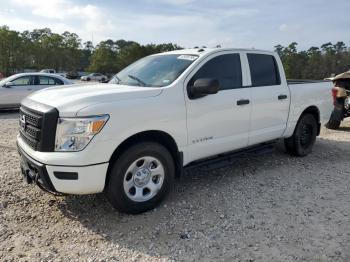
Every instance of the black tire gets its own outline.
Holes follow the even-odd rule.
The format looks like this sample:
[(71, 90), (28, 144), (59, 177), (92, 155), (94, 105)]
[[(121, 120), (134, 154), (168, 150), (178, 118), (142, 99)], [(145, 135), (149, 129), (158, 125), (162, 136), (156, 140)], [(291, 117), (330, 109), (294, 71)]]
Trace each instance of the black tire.
[[(151, 142), (143, 142), (132, 146), (126, 150), (114, 161), (110, 170), (108, 183), (105, 188), (105, 192), (108, 199), (112, 206), (121, 212), (133, 214), (141, 213), (155, 208), (166, 196), (169, 192), (174, 180), (175, 168), (173, 159), (170, 153), (165, 147), (157, 143)], [(141, 203), (130, 199), (124, 190), (124, 178), (126, 178), (128, 169), (134, 162), (140, 158), (149, 156), (155, 158), (161, 163), (164, 170), (164, 177), (160, 190), (150, 199)]]
[(284, 142), (287, 152), (292, 155), (302, 157), (308, 155), (312, 150), (314, 144), (316, 140), (317, 132), (317, 122), (315, 118), (312, 114), (303, 114), (300, 118), (297, 124), (294, 132), (292, 137), (285, 139)]
[(334, 109), (331, 114), (329, 122), (327, 124), (327, 128), (332, 129), (339, 129), (342, 120), (343, 120), (345, 112), (345, 107), (344, 109), (345, 102), (345, 98), (337, 98), (334, 105)]
[(326, 126), (328, 129), (332, 129), (334, 130), (339, 129), (341, 122), (341, 121), (335, 119), (334, 114), (336, 113), (332, 112), (330, 119)]
[(103, 83), (107, 80), (104, 78), (102, 78), (101, 81)]
[(339, 129), (341, 122), (342, 121), (330, 120), (327, 124), (327, 128), (330, 129), (336, 130)]
[(92, 79), (88, 78), (85, 80), (89, 81)]

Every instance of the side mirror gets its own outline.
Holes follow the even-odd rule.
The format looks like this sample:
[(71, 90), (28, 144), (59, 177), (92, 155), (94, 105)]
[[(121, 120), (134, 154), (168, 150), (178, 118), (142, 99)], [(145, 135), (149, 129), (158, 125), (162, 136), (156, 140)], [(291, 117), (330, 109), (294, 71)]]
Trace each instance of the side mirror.
[(8, 82), (4, 84), (3, 87), (8, 88), (12, 87), (14, 84), (13, 82)]
[(193, 86), (188, 86), (188, 94), (190, 99), (195, 99), (203, 97), (207, 95), (219, 93), (218, 92), (220, 88), (219, 86), (219, 82), (217, 79), (207, 78), (201, 78), (203, 79), (198, 79), (195, 81)]

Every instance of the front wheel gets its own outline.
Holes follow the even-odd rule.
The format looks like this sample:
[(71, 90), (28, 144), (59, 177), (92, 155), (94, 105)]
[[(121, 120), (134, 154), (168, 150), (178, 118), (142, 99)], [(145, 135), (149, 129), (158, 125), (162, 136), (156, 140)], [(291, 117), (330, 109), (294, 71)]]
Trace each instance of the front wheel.
[(315, 118), (312, 114), (305, 114), (301, 116), (298, 122), (292, 137), (284, 140), (285, 145), (287, 152), (292, 155), (299, 156), (305, 156), (309, 154), (312, 150), (314, 144), (316, 140), (317, 132), (317, 122)]
[(108, 184), (106, 186), (106, 195), (112, 205), (117, 209), (122, 212), (134, 214), (140, 213), (154, 208), (161, 202), (168, 193), (173, 183), (174, 175), (175, 171), (173, 158), (166, 148), (159, 144), (151, 142), (143, 142), (132, 146), (122, 153), (120, 157), (113, 163), (110, 171)]

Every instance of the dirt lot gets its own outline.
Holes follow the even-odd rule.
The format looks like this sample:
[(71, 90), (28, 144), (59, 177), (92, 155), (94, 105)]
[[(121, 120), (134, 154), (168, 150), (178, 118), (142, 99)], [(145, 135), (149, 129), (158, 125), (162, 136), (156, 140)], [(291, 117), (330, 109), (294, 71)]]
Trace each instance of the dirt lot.
[(1, 180), (0, 193), (0, 261), (56, 260), (61, 261), (75, 260), (100, 261), (237, 261), (350, 261), (350, 121), (344, 123), (339, 131), (324, 130), (311, 155), (305, 158), (296, 158), (288, 156), (279, 144), (272, 152), (261, 155), (252, 155), (236, 160), (225, 167), (188, 169), (183, 178), (177, 182), (170, 197), (156, 210), (136, 216), (121, 214), (111, 208), (103, 195), (55, 197), (42, 192), (36, 187), (23, 184), (19, 172), (19, 161), (15, 146), (15, 139), (17, 131), (17, 113), (0, 114), (0, 176)]

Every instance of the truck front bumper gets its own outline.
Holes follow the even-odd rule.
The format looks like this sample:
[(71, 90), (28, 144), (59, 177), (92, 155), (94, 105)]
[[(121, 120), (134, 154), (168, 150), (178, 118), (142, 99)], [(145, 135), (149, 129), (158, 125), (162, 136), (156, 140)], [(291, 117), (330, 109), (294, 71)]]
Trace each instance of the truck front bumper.
[(45, 165), (42, 164), (29, 157), (17, 144), (18, 154), (19, 152), (20, 158), (20, 163), (21, 171), (24, 181), (30, 184), (34, 182), (40, 185), (48, 191), (52, 192), (57, 193), (50, 179), (46, 170)]
[(51, 165), (46, 164), (41, 161), (30, 156), (21, 146), (21, 141), (17, 140), (17, 146), (21, 161), (21, 170), (24, 180), (29, 183), (35, 182), (40, 187), (45, 190), (51, 192), (69, 194), (89, 194), (102, 192), (104, 188), (108, 166), (108, 162), (104, 163), (79, 166)]

